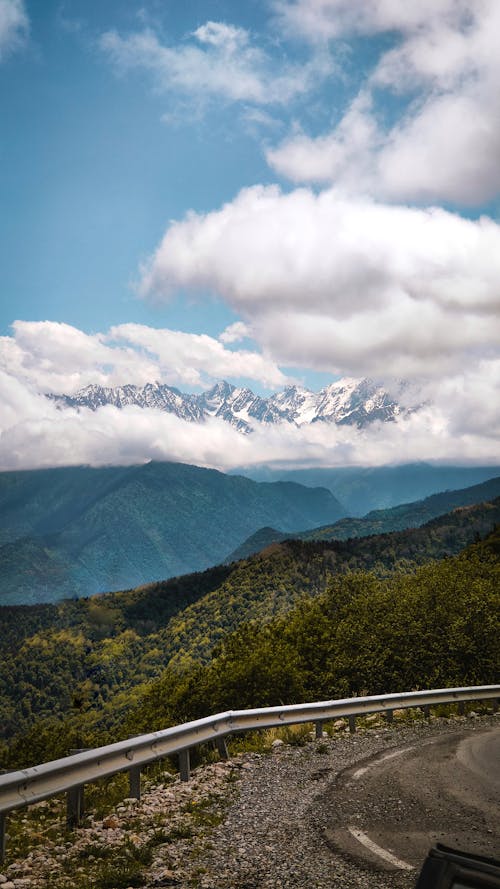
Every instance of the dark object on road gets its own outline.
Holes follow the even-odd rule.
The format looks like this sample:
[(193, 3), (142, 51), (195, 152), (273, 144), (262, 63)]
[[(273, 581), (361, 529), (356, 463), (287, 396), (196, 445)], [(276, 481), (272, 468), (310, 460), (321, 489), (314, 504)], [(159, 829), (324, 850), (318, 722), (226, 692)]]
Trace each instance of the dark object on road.
[(438, 844), (430, 850), (424, 863), (416, 884), (416, 889), (484, 889), (500, 889), (500, 861), (448, 848), (442, 844)]

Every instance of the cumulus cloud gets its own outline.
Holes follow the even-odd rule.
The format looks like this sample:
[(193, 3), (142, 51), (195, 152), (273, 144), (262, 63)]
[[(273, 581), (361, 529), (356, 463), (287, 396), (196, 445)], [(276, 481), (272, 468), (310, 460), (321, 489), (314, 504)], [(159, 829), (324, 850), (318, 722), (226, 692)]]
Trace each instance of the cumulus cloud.
[(253, 335), (280, 365), (305, 366), (336, 373), (408, 376), (451, 373), (475, 357), (497, 349), (500, 330), (500, 226), (488, 218), (472, 221), (438, 208), (427, 210), (382, 204), (367, 199), (347, 197), (332, 189), (317, 194), (305, 188), (284, 194), (276, 187), (257, 187), (243, 190), (234, 201), (207, 215), (189, 214), (183, 221), (172, 224), (144, 272), (143, 291), (166, 296), (177, 287), (217, 291), (251, 324)]
[[(314, 138), (303, 133), (293, 134), (267, 153), (267, 160), (277, 172), (297, 182), (335, 182), (395, 200), (437, 201), (442, 200), (473, 206), (488, 200), (500, 192), (500, 107), (497, 99), (500, 65), (496, 36), (500, 29), (500, 5), (494, 0), (430, 0), (413, 5), (396, 0), (368, 0), (360, 6), (344, 0), (300, 0), (275, 4), (285, 29), (318, 40), (346, 38), (355, 34), (367, 36), (388, 33), (397, 38), (396, 45), (384, 52), (361, 88), (361, 92), (332, 131)], [(381, 122), (387, 92), (410, 98), (405, 111), (394, 125), (385, 128)]]
[(174, 46), (163, 45), (153, 30), (149, 29), (123, 37), (115, 31), (110, 31), (101, 36), (100, 46), (119, 70), (124, 71), (135, 68), (148, 70), (153, 76), (160, 91), (202, 102), (215, 98), (231, 103), (238, 102), (253, 103), (257, 105), (280, 105), (308, 92), (332, 67), (327, 55), (315, 54), (310, 61), (302, 65), (284, 62), (277, 64), (271, 55), (256, 43), (247, 30), (221, 22), (208, 21), (191, 34), (185, 42)]
[(0, 337), (0, 369), (12, 375), (17, 380), (44, 392), (71, 394), (86, 385), (118, 386), (130, 383), (142, 385), (155, 380), (172, 385), (199, 386), (220, 378), (249, 378), (271, 388), (283, 385), (288, 379), (272, 359), (248, 350), (231, 351), (225, 348), (221, 341), (206, 335), (198, 335), (165, 329), (155, 329), (136, 324), (127, 324), (116, 326), (106, 333), (87, 334), (69, 325), (57, 322), (32, 322), (16, 321), (13, 326), (13, 337)]
[(29, 21), (23, 0), (0, 0), (0, 62), (12, 51), (22, 44), (26, 37), (29, 29)]

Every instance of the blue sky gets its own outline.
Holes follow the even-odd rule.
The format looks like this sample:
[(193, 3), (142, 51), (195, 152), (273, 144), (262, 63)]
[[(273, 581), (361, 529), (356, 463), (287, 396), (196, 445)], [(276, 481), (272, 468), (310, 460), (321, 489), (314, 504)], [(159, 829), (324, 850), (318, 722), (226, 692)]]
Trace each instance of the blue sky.
[[(14, 318), (63, 321), (90, 332), (129, 321), (216, 335), (238, 316), (216, 296), (206, 308), (181, 297), (162, 307), (138, 298), (135, 288), (141, 262), (152, 252), (170, 220), (182, 218), (189, 209), (204, 213), (231, 199), (243, 187), (277, 180), (265, 161), (263, 143), (292, 124), (295, 109), (308, 116), (308, 96), (286, 106), (272, 106), (270, 126), (251, 122), (251, 113), (263, 104), (191, 97), (183, 91), (162, 90), (145, 71), (119, 72), (101, 45), (103, 36), (114, 30), (126, 36), (152, 29), (170, 47), (194, 45), (193, 32), (210, 20), (234, 23), (256, 34), (272, 60), (290, 52), (295, 64), (306, 54), (300, 47), (272, 46), (278, 36), (268, 27), (269, 11), (265, 3), (185, 2), (89, 2), (85, 0), (29, 0), (23, 5), (30, 21), (25, 43), (5, 59), (0, 72), (0, 100), (3, 111), (1, 183), (2, 201), (2, 333), (7, 333)], [(325, 116), (321, 107), (311, 121)]]
[[(185, 302), (161, 310), (138, 299), (133, 289), (141, 260), (151, 252), (170, 219), (183, 216), (188, 208), (205, 211), (232, 197), (240, 186), (262, 180), (265, 166), (258, 144), (240, 129), (232, 132), (232, 115), (225, 110), (193, 123), (188, 116), (169, 125), (162, 120), (172, 102), (156, 92), (145, 76), (117, 76), (98, 43), (109, 28), (141, 29), (146, 13), (142, 4), (128, 3), (51, 2), (47, 0), (27, 4), (31, 27), (27, 44), (4, 61), (0, 76), (2, 127), (2, 333), (6, 333), (14, 318), (67, 321), (89, 332), (132, 320), (159, 326), (166, 324), (192, 330), (217, 333), (234, 315), (220, 304), (215, 318), (213, 310), (202, 313)], [(150, 4), (151, 15), (156, 22), (156, 8), (166, 10), (160, 20), (172, 41), (181, 40), (205, 19), (197, 4)], [(213, 8), (224, 16), (228, 9)]]
[[(6, 374), (7, 403), (26, 391), (26, 404), (50, 391), (73, 391), (92, 382), (111, 385), (159, 379), (186, 390), (203, 388), (222, 376), (264, 393), (297, 381), (316, 389), (342, 376), (371, 376), (381, 380), (411, 379), (437, 407), (425, 433), (432, 438), (442, 428), (467, 460), (498, 453), (498, 441), (478, 428), (497, 429), (498, 418), (488, 410), (498, 382), (500, 127), (497, 98), (500, 67), (495, 40), (500, 20), (497, 0), (362, 0), (252, 0), (239, 4), (213, 0), (189, 0), (0, 0), (0, 192), (2, 209), (0, 247), (0, 370)], [(0, 428), (11, 430), (15, 409)]]

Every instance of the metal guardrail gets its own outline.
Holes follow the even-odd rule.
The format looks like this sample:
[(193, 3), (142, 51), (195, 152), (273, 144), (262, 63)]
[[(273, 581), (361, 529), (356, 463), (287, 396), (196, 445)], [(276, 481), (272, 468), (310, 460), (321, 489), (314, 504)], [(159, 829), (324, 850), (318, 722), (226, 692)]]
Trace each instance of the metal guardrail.
[(225, 738), (230, 734), (309, 722), (315, 723), (317, 737), (321, 737), (323, 722), (348, 716), (350, 729), (354, 732), (356, 717), (376, 713), (384, 713), (390, 722), (394, 709), (422, 708), (427, 716), (431, 706), (489, 699), (497, 703), (500, 696), (500, 685), (474, 687), (431, 690), (336, 700), (259, 709), (229, 711), (101, 747), (74, 754), (67, 757), (0, 776), (0, 862), (4, 855), (6, 817), (9, 812), (66, 792), (67, 796), (67, 824), (71, 826), (77, 825), (83, 813), (83, 786), (103, 778), (127, 770), (130, 775), (130, 797), (140, 798), (140, 774), (143, 766), (174, 754), (179, 754), (180, 775), (182, 780), (189, 780), (190, 772), (189, 749), (204, 743), (215, 742), (222, 758), (227, 757)]

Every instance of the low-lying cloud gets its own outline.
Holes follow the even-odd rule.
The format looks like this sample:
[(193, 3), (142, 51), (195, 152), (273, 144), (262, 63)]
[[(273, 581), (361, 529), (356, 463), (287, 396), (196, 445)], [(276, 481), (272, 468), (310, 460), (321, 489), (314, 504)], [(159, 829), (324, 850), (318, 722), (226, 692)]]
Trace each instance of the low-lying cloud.
[[(242, 435), (221, 418), (210, 418), (204, 423), (191, 423), (157, 409), (128, 406), (122, 409), (109, 405), (93, 410), (60, 407), (44, 394), (48, 391), (68, 391), (68, 385), (98, 380), (108, 362), (115, 361), (115, 367), (108, 366), (108, 379), (115, 374), (130, 383), (142, 383), (149, 359), (126, 362), (117, 331), (113, 331), (113, 347), (105, 343), (105, 335), (90, 336), (65, 325), (54, 327), (48, 324), (17, 324), (15, 338), (4, 338), (0, 346), (0, 470), (8, 470), (80, 464), (100, 465), (141, 463), (150, 460), (173, 460), (226, 470), (245, 465), (308, 466), (375, 465), (423, 460), (468, 463), (496, 463), (500, 452), (500, 425), (497, 407), (497, 387), (500, 374), (500, 358), (482, 358), (464, 372), (414, 384), (409, 394), (411, 403), (420, 402), (420, 409), (389, 423), (376, 422), (362, 429), (325, 423), (297, 426), (290, 424), (256, 424), (251, 435)], [(161, 350), (155, 339), (166, 332), (140, 328), (143, 343), (152, 352)], [(142, 341), (137, 330), (119, 330), (126, 343)], [(129, 346), (131, 356), (136, 352)]]
[[(96, 410), (58, 409), (55, 404), (4, 373), (0, 373), (0, 470), (8, 470), (70, 465), (131, 465), (153, 460), (177, 461), (225, 470), (264, 463), (276, 466), (319, 466), (378, 465), (426, 460), (450, 463), (498, 463), (500, 430), (494, 406), (496, 393), (493, 377), (489, 385), (468, 387), (458, 380), (450, 382), (435, 394), (437, 402), (392, 423), (375, 423), (363, 429), (319, 423), (298, 428), (288, 424), (257, 426), (251, 435), (242, 435), (221, 419), (211, 418), (202, 424), (190, 423), (161, 411), (130, 406), (122, 409), (107, 405)], [(450, 399), (459, 396), (459, 409), (450, 410)]]

